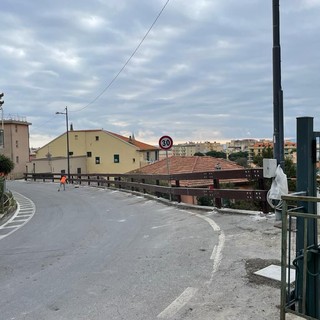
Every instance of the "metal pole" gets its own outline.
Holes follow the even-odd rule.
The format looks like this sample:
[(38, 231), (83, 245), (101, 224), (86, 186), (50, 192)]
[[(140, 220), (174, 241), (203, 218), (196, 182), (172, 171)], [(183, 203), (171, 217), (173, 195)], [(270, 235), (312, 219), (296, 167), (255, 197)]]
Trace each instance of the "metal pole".
[(3, 98), (4, 94), (5, 93), (1, 93), (0, 95), (0, 100), (1, 116), (1, 135), (0, 139), (1, 137), (0, 143), (1, 143), (0, 147), (3, 148), (4, 148), (4, 124), (3, 107), (4, 102), (5, 101), (1, 100)]
[(4, 119), (3, 112), (3, 108), (1, 105), (1, 116), (2, 120), (1, 127), (1, 145), (0, 147), (4, 149)]
[(66, 113), (65, 111), (66, 119), (67, 136), (67, 166), (68, 180), (70, 184), (70, 160), (69, 143), (69, 134), (68, 117), (68, 111), (67, 106), (65, 107)]
[(56, 112), (56, 114), (61, 114), (65, 115), (66, 119), (66, 129), (67, 147), (67, 170), (68, 180), (70, 183), (70, 158), (69, 143), (69, 139), (68, 116), (68, 110), (66, 105), (65, 110), (65, 112)]
[(169, 196), (169, 200), (172, 201), (171, 186), (170, 172), (169, 161), (168, 154), (168, 150), (166, 150), (166, 161), (167, 169), (167, 173), (169, 176), (168, 181), (168, 185), (170, 189)]
[(274, 152), (274, 158), (277, 159), (277, 163), (281, 165), (282, 168), (284, 168), (284, 136), (283, 113), (283, 93), (281, 85), (281, 60), (280, 37), (280, 21), (279, 4), (279, 0), (273, 0), (273, 98), (274, 132), (273, 136)]
[[(319, 285), (319, 278), (310, 275), (319, 272), (319, 263), (317, 255), (307, 252), (306, 248), (314, 245), (318, 243), (318, 235), (316, 219), (306, 219), (299, 217), (297, 218), (296, 255), (299, 256), (303, 255), (303, 259), (298, 260), (298, 276), (296, 279), (296, 289), (299, 300), (299, 312), (306, 312), (306, 316), (319, 317), (319, 298), (320, 294)], [(313, 117), (302, 117), (297, 119), (297, 191), (306, 191), (308, 196), (317, 197), (316, 178), (316, 156), (315, 158), (316, 151), (315, 134), (313, 130)], [(302, 201), (299, 205), (303, 207), (303, 211), (317, 215), (317, 207), (315, 203)], [(307, 273), (307, 265), (310, 272)]]

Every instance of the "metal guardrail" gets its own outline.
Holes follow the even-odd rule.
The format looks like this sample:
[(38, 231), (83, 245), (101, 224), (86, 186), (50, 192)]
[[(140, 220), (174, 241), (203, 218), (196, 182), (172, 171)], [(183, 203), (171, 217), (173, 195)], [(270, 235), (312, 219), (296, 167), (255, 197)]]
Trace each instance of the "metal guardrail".
[[(293, 314), (305, 319), (314, 320), (320, 319), (309, 316), (306, 311), (307, 299), (307, 276), (312, 276), (319, 281), (320, 277), (320, 270), (315, 274), (311, 274), (308, 268), (308, 260), (310, 254), (315, 254), (320, 256), (319, 236), (316, 237), (316, 243), (310, 244), (308, 246), (308, 225), (310, 221), (316, 221), (319, 225), (320, 217), (318, 214), (298, 212), (305, 207), (297, 207), (289, 208), (289, 203), (306, 202), (320, 202), (320, 198), (315, 197), (294, 195), (282, 196), (283, 203), (282, 206), (282, 238), (281, 261), (281, 295), (280, 318), (282, 320), (286, 320), (286, 314), (289, 313)], [(292, 257), (292, 250), (296, 253), (294, 241), (294, 234), (296, 231), (295, 223), (297, 218), (303, 218), (303, 243), (304, 243), (302, 256), (295, 257), (297, 256)], [(294, 270), (296, 277), (301, 277), (301, 272), (299, 272), (297, 262), (298, 259), (303, 260), (302, 277), (302, 296), (297, 297), (294, 290), (295, 289), (291, 278), (290, 271)]]
[[(163, 196), (181, 202), (181, 196), (185, 195), (203, 197), (212, 197), (215, 201), (215, 205), (218, 209), (222, 207), (222, 199), (232, 199), (239, 200), (256, 201), (260, 202), (261, 209), (264, 213), (268, 213), (267, 194), (267, 190), (264, 190), (263, 169), (239, 169), (237, 170), (219, 170), (211, 172), (184, 173), (180, 174), (162, 175), (132, 174), (70, 174), (70, 183), (83, 184), (117, 188), (153, 194), (159, 197)], [(25, 173), (25, 180), (35, 180), (58, 182), (62, 173)], [(237, 180), (238, 179), (248, 180), (251, 184), (251, 189), (220, 188), (221, 181)], [(211, 184), (214, 188), (204, 187), (187, 187), (183, 186), (185, 181), (191, 181), (193, 180), (209, 180), (206, 185)], [(258, 182), (259, 189), (253, 189), (253, 181)]]

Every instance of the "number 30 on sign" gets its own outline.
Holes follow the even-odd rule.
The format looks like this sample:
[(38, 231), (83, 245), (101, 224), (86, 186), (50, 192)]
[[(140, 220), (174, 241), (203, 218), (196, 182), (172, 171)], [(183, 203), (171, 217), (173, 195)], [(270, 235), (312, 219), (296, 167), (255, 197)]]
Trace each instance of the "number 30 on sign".
[(160, 148), (164, 150), (168, 150), (172, 148), (173, 144), (173, 141), (171, 137), (169, 136), (162, 136), (159, 140), (159, 144)]

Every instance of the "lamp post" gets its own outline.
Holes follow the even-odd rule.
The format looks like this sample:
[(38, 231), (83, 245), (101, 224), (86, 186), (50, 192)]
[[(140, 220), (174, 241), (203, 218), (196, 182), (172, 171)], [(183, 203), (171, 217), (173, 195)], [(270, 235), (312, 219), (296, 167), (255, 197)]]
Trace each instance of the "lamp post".
[(68, 110), (66, 105), (65, 110), (65, 112), (56, 112), (56, 114), (61, 114), (65, 115), (66, 119), (66, 123), (67, 143), (67, 168), (68, 180), (70, 183), (70, 163), (69, 140), (69, 136), (68, 119)]

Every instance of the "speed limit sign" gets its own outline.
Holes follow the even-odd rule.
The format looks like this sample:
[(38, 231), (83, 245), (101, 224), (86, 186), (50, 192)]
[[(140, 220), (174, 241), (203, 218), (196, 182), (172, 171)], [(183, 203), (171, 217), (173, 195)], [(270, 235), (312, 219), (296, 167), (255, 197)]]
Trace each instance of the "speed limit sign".
[(159, 140), (159, 144), (160, 148), (164, 150), (168, 150), (172, 148), (173, 144), (173, 141), (171, 137), (169, 136), (162, 136)]

